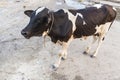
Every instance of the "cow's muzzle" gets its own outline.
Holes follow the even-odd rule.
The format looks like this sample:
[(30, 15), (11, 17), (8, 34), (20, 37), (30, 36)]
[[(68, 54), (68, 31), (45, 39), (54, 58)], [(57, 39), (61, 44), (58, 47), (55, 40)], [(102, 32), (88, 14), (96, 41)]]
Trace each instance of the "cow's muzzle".
[(22, 30), (21, 33), (25, 38), (29, 39), (30, 38), (29, 33), (29, 32)]

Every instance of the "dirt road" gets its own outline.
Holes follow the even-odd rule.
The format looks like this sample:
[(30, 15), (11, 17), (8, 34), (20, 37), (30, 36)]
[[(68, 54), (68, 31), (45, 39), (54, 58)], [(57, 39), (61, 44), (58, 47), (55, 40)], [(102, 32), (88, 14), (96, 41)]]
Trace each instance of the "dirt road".
[[(79, 39), (74, 40), (71, 44), (68, 50), (68, 56), (67, 60), (63, 61), (62, 62), (58, 70), (54, 71), (51, 69), (51, 65), (54, 63), (57, 58), (58, 52), (61, 47), (59, 46), (56, 47), (49, 39), (49, 37), (46, 41), (46, 47), (43, 47), (43, 39), (34, 37), (29, 40), (24, 39), (22, 35), (21, 37), (20, 31), (25, 27), (29, 20), (29, 18), (23, 14), (24, 10), (29, 9), (34, 9), (38, 7), (38, 5), (46, 5), (48, 0), (44, 0), (47, 2), (43, 2), (43, 0), (41, 0), (39, 4), (39, 0), (33, 1), (31, 0), (1, 0), (0, 3), (0, 80), (120, 80), (120, 29), (120, 22), (119, 20), (115, 21), (110, 30), (106, 36), (105, 40), (101, 47), (98, 56), (97, 54), (97, 58), (93, 58), (93, 59), (86, 55), (82, 54), (86, 46), (90, 41), (90, 39), (86, 40), (87, 41), (82, 41)], [(93, 51), (91, 51), (91, 55), (92, 53)], [(95, 46), (93, 49), (94, 50)]]

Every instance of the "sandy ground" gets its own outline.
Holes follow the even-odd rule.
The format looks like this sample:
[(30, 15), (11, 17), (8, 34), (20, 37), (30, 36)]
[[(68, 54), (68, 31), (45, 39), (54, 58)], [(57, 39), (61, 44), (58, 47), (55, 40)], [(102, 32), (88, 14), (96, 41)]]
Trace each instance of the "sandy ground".
[[(68, 50), (68, 56), (67, 60), (63, 61), (62, 62), (58, 70), (57, 71), (53, 71), (51, 67), (51, 66), (57, 59), (57, 54), (61, 47), (57, 45), (57, 46), (50, 42), (49, 37), (46, 41), (46, 47), (43, 47), (43, 39), (41, 38), (36, 38), (34, 37), (29, 40), (24, 39), (22, 35), (21, 37), (20, 31), (28, 24), (29, 18), (23, 14), (24, 10), (29, 9), (34, 9), (38, 7), (40, 5), (47, 5), (48, 0), (44, 0), (46, 3), (41, 0), (31, 1), (33, 0), (0, 0), (0, 80), (120, 80), (120, 34), (120, 21), (115, 21), (110, 30), (106, 36), (105, 40), (101, 47), (97, 56), (97, 58), (91, 58), (87, 55), (82, 54), (86, 46), (90, 41), (90, 39), (86, 40), (87, 41), (82, 41), (79, 39), (74, 40), (71, 44)], [(53, 6), (50, 8), (60, 8), (59, 6), (51, 5)], [(53, 3), (54, 1), (55, 0), (49, 2), (49, 8), (51, 3), (52, 5)], [(93, 51), (95, 47), (94, 45), (93, 49), (90, 54), (92, 54)], [(64, 4), (62, 7), (65, 6)]]

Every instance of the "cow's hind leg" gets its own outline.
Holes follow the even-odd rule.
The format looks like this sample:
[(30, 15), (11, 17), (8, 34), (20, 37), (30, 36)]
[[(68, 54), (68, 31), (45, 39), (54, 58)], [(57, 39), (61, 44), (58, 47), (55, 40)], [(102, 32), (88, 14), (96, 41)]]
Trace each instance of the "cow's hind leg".
[(98, 34), (100, 34), (99, 37), (98, 45), (93, 55), (91, 55), (91, 57), (95, 57), (96, 56), (101, 45), (103, 41), (105, 36), (108, 31), (111, 24), (111, 22), (107, 23), (103, 25), (99, 26), (102, 28), (100, 28), (101, 32)]
[(92, 45), (97, 41), (98, 37), (99, 36), (93, 36), (93, 41), (88, 45), (83, 53), (84, 54), (88, 54), (90, 51)]
[(93, 54), (93, 55), (90, 56), (92, 57), (96, 57), (96, 56), (101, 45), (104, 39), (104, 35), (103, 35), (99, 37), (98, 44), (96, 49)]

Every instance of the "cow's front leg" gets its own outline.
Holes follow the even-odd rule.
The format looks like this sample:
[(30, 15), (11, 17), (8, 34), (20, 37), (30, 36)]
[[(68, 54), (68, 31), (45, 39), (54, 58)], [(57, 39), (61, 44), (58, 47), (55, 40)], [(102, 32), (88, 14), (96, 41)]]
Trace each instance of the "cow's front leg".
[(58, 68), (60, 64), (62, 59), (65, 60), (67, 57), (67, 53), (68, 43), (67, 42), (63, 42), (62, 45), (62, 50), (59, 54), (58, 57), (59, 59), (58, 60), (53, 66), (54, 69)]
[(63, 60), (67, 59), (67, 51), (69, 43), (63, 42), (62, 47), (62, 51), (63, 49), (62, 53), (63, 55), (61, 57), (62, 61)]
[(58, 61), (53, 65), (53, 68), (56, 69), (58, 68), (61, 62), (61, 59), (66, 59), (67, 57), (67, 50), (69, 45), (73, 39), (73, 34), (67, 42), (62, 42), (62, 50), (59, 55), (58, 57), (59, 57)]

